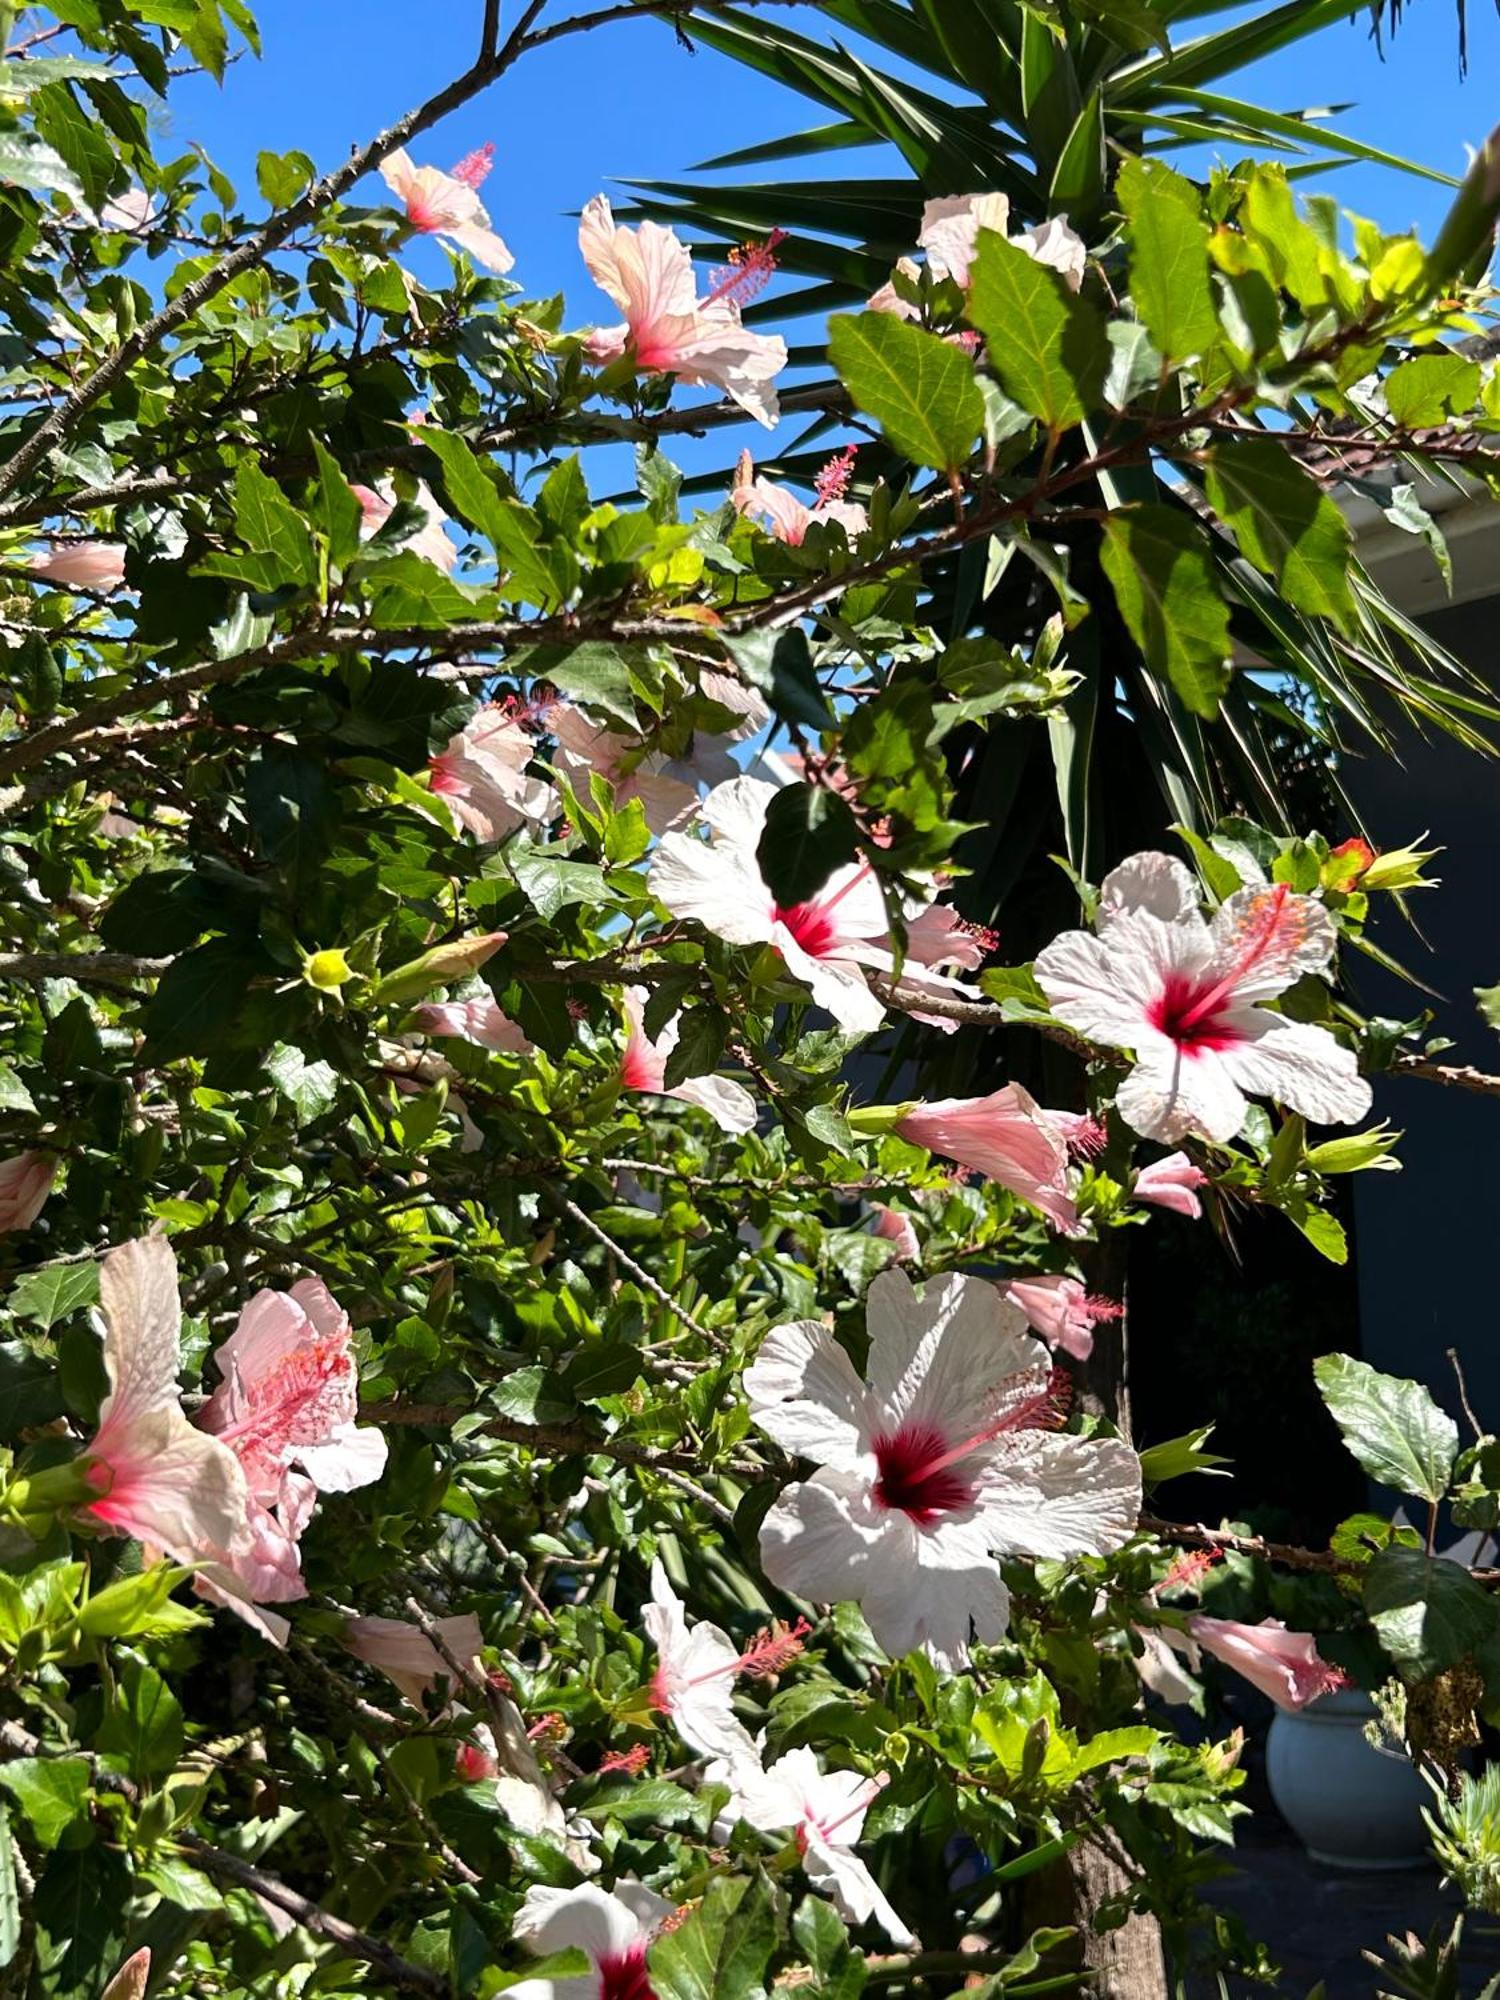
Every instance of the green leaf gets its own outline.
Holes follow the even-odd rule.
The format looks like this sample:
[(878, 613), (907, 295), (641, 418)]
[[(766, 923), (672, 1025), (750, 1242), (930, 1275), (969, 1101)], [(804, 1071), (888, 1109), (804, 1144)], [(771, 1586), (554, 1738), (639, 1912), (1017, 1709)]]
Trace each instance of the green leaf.
[(1405, 1548), (1391, 1547), (1377, 1552), (1364, 1574), (1364, 1607), (1381, 1641), (1402, 1673), (1411, 1680), (1431, 1678), (1475, 1652), (1500, 1627), (1500, 1607), (1464, 1566)]
[(837, 870), (857, 858), (859, 830), (846, 800), (825, 787), (799, 783), (781, 788), (771, 802), (756, 853), (762, 875), (783, 909), (806, 902)]
[(28, 1348), (23, 1342), (0, 1341), (0, 1434), (11, 1439), (25, 1429), (50, 1423), (64, 1413), (64, 1399), (55, 1361)]
[(45, 1265), (16, 1281), (7, 1301), (9, 1312), (47, 1331), (77, 1310), (96, 1303), (99, 1295), (98, 1265), (91, 1257), (78, 1261)]
[(420, 441), (440, 462), (444, 489), (454, 510), (489, 541), (507, 578), (502, 593), (546, 606), (560, 595), (541, 543), (541, 521), (531, 509), (498, 491), (484, 463), (462, 437), (424, 425)]
[(1316, 1383), (1353, 1456), (1371, 1477), (1401, 1492), (1437, 1503), (1447, 1492), (1458, 1444), (1458, 1428), (1419, 1382), (1382, 1374), (1367, 1363), (1342, 1354), (1329, 1354), (1314, 1362)]
[(0, 185), (40, 192), (54, 192), (64, 195), (70, 204), (84, 204), (85, 198), (83, 188), (76, 174), (54, 147), (24, 131), (0, 132)]
[(588, 1813), (626, 1824), (669, 1825), (689, 1818), (696, 1809), (693, 1794), (670, 1780), (657, 1778), (607, 1785), (588, 1799)]
[(1500, 983), (1490, 988), (1477, 987), (1472, 989), (1480, 1013), (1488, 1025), (1500, 1034)]
[(1150, 503), (1111, 513), (1105, 525), (1102, 561), (1123, 617), (1151, 672), (1167, 680), (1189, 712), (1213, 720), (1230, 679), (1230, 645), (1228, 613), (1216, 571), (1205, 548), (1203, 531), (1172, 507)]
[(1233, 531), (1245, 555), (1277, 583), (1284, 600), (1311, 616), (1328, 616), (1347, 632), (1357, 617), (1349, 576), (1354, 557), (1352, 532), (1338, 504), (1271, 438), (1248, 438), (1219, 440), (1209, 452), (1205, 487), (1211, 506)]
[(308, 1062), (300, 1048), (279, 1044), (266, 1059), (266, 1071), (279, 1092), (294, 1109), (299, 1124), (306, 1124), (327, 1112), (338, 1098), (339, 1074), (325, 1061)]
[(984, 422), (984, 405), (969, 358), (959, 348), (891, 313), (868, 312), (857, 315), (836, 315), (829, 321), (829, 354), (856, 407), (877, 419), (893, 449), (916, 464), (943, 472), (966, 463)]
[(1214, 1426), (1210, 1424), (1179, 1437), (1145, 1449), (1140, 1454), (1142, 1481), (1149, 1487), (1195, 1472), (1206, 1472), (1231, 1463), (1229, 1459), (1202, 1449), (1212, 1434)]
[(284, 584), (309, 584), (317, 574), (315, 551), (304, 521), (276, 484), (251, 459), (243, 459), (237, 468), (231, 502), (236, 529), (248, 550), (264, 559), (252, 579), (272, 589)]
[(1207, 226), (1203, 219), (1201, 197), (1193, 184), (1164, 164), (1131, 155), (1122, 163), (1115, 190), (1127, 220), (1131, 299), (1159, 354), (1174, 363), (1205, 352), (1219, 342), (1221, 331), (1210, 280)]
[(36, 1106), (27, 1087), (9, 1063), (0, 1060), (0, 1111), (13, 1111), (35, 1115)]
[(210, 1622), (207, 1613), (173, 1601), (170, 1593), (193, 1573), (189, 1569), (159, 1562), (149, 1569), (118, 1579), (92, 1594), (78, 1614), (78, 1629), (89, 1637), (119, 1638), (176, 1634)]
[(341, 565), (360, 548), (363, 516), (360, 504), (338, 465), (315, 435), (312, 442), (318, 477), (314, 497), (317, 524), (327, 536), (332, 560)]
[(1061, 277), (994, 232), (981, 230), (973, 270), (966, 317), (986, 336), (991, 367), (1012, 399), (1056, 432), (1077, 423), (1099, 404), (1111, 355), (1103, 319), (1089, 302), (1070, 293)]
[(1481, 371), (1478, 363), (1455, 353), (1442, 351), (1424, 354), (1400, 363), (1384, 380), (1383, 387), (1389, 412), (1396, 423), (1408, 429), (1439, 425), (1449, 415), (1461, 416), (1472, 410), (1480, 389)]
[(247, 997), (251, 982), (261, 968), (260, 961), (231, 939), (213, 939), (181, 956), (165, 973), (146, 1011), (147, 1055), (150, 1062), (165, 1062), (184, 1055), (207, 1055), (226, 1045), (236, 1018)]
[(81, 1757), (14, 1758), (0, 1766), (0, 1783), (16, 1800), (41, 1848), (52, 1849), (82, 1811), (90, 1791), (91, 1775), (87, 1762)]
[(44, 1960), (49, 1966), (47, 1989), (49, 2000), (98, 2000), (101, 1968), (116, 1966), (124, 1954), (125, 1910), (134, 1885), (122, 1852), (95, 1839), (85, 1846), (65, 1846), (50, 1857), (39, 1881), (33, 1909), (42, 1938)]
[(181, 1705), (159, 1673), (139, 1660), (127, 1659), (96, 1740), (98, 1751), (138, 1783), (171, 1772), (181, 1756), (185, 1740)]
[(640, 728), (635, 703), (636, 677), (632, 671), (632, 654), (639, 651), (606, 641), (582, 641), (573, 646), (553, 645), (520, 648), (508, 658), (507, 671), (534, 681), (549, 681), (559, 692), (602, 710), (632, 733)]
[(726, 648), (744, 680), (764, 695), (778, 717), (821, 731), (831, 727), (835, 716), (818, 683), (807, 635), (800, 625), (776, 632), (758, 630), (726, 641)]
[(507, 850), (506, 858), (518, 884), (540, 916), (550, 922), (560, 909), (573, 904), (605, 908), (619, 900), (597, 865), (554, 857), (547, 851), (516, 842)]
[(684, 1922), (657, 1941), (648, 1954), (651, 1983), (660, 2000), (765, 2000), (764, 1978), (776, 1941), (776, 1918), (770, 1894), (762, 1875), (750, 1880), (719, 1873), (710, 1880), (708, 1891)]
[(315, 164), (306, 153), (294, 149), (284, 154), (262, 151), (256, 157), (256, 179), (260, 194), (272, 209), (286, 208), (295, 202), (311, 183), (316, 174)]
[(727, 1013), (718, 1006), (699, 1006), (688, 1009), (677, 1017), (678, 1038), (666, 1061), (663, 1081), (668, 1091), (695, 1076), (712, 1074), (718, 1067), (724, 1052), (730, 1023)]
[(272, 743), (248, 764), (243, 781), (245, 806), (262, 858), (304, 883), (330, 848), (339, 818), (338, 799), (323, 763), (304, 751)]
[(557, 1421), (576, 1414), (576, 1404), (561, 1390), (555, 1368), (533, 1365), (512, 1370), (499, 1384), (492, 1399), (494, 1408), (500, 1414), (528, 1424), (541, 1424)]

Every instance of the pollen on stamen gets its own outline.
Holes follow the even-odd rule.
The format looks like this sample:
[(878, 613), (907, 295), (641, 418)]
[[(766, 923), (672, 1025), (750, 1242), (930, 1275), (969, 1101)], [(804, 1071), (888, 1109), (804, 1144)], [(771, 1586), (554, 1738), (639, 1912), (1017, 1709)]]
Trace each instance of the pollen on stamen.
[(849, 444), (826, 462), (817, 474), (814, 484), (818, 502), (824, 505), (843, 499), (853, 473), (858, 448), (857, 444)]
[(997, 949), (1000, 941), (1000, 935), (997, 929), (960, 917), (957, 921), (957, 928), (966, 936), (972, 939), (978, 948), (987, 955)]
[(611, 1751), (602, 1758), (598, 1767), (600, 1774), (621, 1773), (631, 1776), (639, 1776), (649, 1761), (649, 1747), (643, 1742), (623, 1751)]
[(557, 1712), (549, 1712), (544, 1714), (527, 1728), (527, 1737), (534, 1742), (560, 1742), (567, 1733), (567, 1726), (562, 1715)]
[(451, 177), (476, 190), (487, 177), (494, 165), (495, 144), (491, 141), (465, 155), (452, 169)]
[(776, 250), (788, 233), (777, 227), (760, 243), (745, 243), (730, 251), (728, 265), (712, 270), (706, 303), (729, 303), (742, 308), (760, 295), (778, 267)]
[(1125, 1310), (1123, 1303), (1098, 1294), (1088, 1294), (1085, 1300), (1085, 1311), (1092, 1322), (1111, 1322), (1123, 1318)]
[(1204, 1574), (1224, 1558), (1223, 1549), (1214, 1548), (1192, 1551), (1179, 1558), (1155, 1588), (1158, 1595), (1170, 1589), (1196, 1587)]
[(1082, 1116), (1066, 1136), (1066, 1143), (1070, 1154), (1076, 1159), (1084, 1161), (1096, 1158), (1108, 1145), (1108, 1131), (1103, 1122), (1091, 1116)]
[(804, 1616), (789, 1627), (777, 1621), (763, 1631), (738, 1662), (739, 1670), (753, 1678), (772, 1679), (804, 1651), (804, 1639), (814, 1629)]

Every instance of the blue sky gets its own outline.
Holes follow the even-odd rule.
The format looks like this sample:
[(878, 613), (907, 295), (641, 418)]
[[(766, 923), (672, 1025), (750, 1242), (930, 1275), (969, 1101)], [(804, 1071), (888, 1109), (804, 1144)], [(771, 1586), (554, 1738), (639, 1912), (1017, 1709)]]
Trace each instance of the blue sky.
[[(571, 211), (618, 178), (676, 176), (698, 161), (760, 137), (817, 122), (814, 106), (703, 48), (690, 56), (658, 20), (626, 21), (540, 51), (418, 145), (415, 154), (445, 166), (488, 138), (497, 142), (497, 165), (484, 192), (496, 225), (518, 256), (516, 276), (538, 295), (564, 286), (579, 320), (604, 307), (578, 264)], [(208, 82), (189, 84), (178, 99), (168, 141), (201, 140), (252, 199), (255, 151), (300, 146), (324, 168), (457, 72), (470, 56), (480, 0), (260, 0), (266, 58), (236, 64), (222, 93)], [(1464, 170), (1463, 142), (1477, 143), (1500, 117), (1500, 25), (1485, 0), (1472, 0), (1469, 79), (1458, 80), (1453, 10), (1446, 0), (1409, 0), (1405, 23), (1382, 63), (1361, 20), (1336, 27), (1244, 74), (1236, 93), (1284, 109), (1353, 100), (1341, 123), (1356, 136), (1457, 174)], [(1415, 224), (1430, 229), (1447, 203), (1444, 189), (1390, 172), (1356, 167), (1329, 177), (1329, 191), (1392, 229)], [(862, 156), (835, 156), (835, 173)], [(550, 16), (574, 9), (554, 0)]]

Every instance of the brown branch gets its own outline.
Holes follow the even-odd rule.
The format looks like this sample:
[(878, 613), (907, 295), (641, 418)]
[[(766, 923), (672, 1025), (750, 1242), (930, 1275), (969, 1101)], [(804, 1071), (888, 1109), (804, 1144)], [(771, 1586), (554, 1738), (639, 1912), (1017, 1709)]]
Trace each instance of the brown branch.
[(1138, 1520), (1139, 1530), (1174, 1545), (1237, 1553), (1301, 1570), (1336, 1574), (1357, 1574), (1365, 1567), (1360, 1561), (1336, 1556), (1330, 1551), (1318, 1551), (1299, 1546), (1274, 1542), (1260, 1536), (1242, 1535), (1197, 1524), (1177, 1523), (1143, 1513)]
[[(484, 1434), (525, 1447), (539, 1457), (556, 1458), (598, 1456), (654, 1470), (668, 1466), (702, 1474), (707, 1470), (723, 1470), (740, 1479), (763, 1480), (773, 1476), (769, 1469), (749, 1461), (735, 1460), (720, 1468), (706, 1467), (703, 1448), (689, 1445), (674, 1447), (650, 1446), (596, 1432), (582, 1424), (535, 1425), (500, 1416), (487, 1417), (482, 1427)], [(362, 1413), (371, 1423), (445, 1429), (475, 1412), (472, 1404), (427, 1404), (384, 1401), (362, 1406)]]
[(1500, 1096), (1500, 1075), (1488, 1074), (1468, 1065), (1446, 1065), (1410, 1054), (1397, 1054), (1390, 1066), (1391, 1073), (1418, 1078), (1488, 1096)]
[[(448, 1979), (407, 1961), (386, 1944), (328, 1912), (274, 1876), (186, 1831), (174, 1835), (176, 1845), (195, 1859), (204, 1871), (248, 1890), (288, 1914), (308, 1930), (339, 1946), (341, 1950), (379, 1969), (393, 1983), (416, 1992), (447, 1996), (450, 1990)], [(103, 1766), (91, 1753), (79, 1750), (59, 1750), (47, 1745), (17, 1723), (0, 1720), (0, 1745), (25, 1758), (80, 1757), (89, 1765), (94, 1785), (136, 1802), (141, 1796), (139, 1788), (128, 1778)]]
[(83, 985), (132, 986), (138, 979), (158, 977), (168, 969), (172, 959), (140, 957), (120, 952), (0, 952), (0, 980), (35, 981), (50, 978), (69, 978)]

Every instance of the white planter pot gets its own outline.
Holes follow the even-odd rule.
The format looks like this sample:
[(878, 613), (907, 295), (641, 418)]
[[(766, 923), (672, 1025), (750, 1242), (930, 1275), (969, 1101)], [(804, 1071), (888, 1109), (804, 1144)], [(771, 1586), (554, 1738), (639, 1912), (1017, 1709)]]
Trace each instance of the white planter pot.
[(1430, 1802), (1428, 1789), (1406, 1757), (1374, 1749), (1362, 1731), (1375, 1712), (1368, 1696), (1358, 1690), (1328, 1694), (1298, 1713), (1277, 1709), (1267, 1742), (1267, 1778), (1276, 1805), (1314, 1859), (1343, 1869), (1378, 1870), (1408, 1868), (1430, 1859), (1429, 1841), (1420, 1809)]

